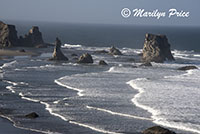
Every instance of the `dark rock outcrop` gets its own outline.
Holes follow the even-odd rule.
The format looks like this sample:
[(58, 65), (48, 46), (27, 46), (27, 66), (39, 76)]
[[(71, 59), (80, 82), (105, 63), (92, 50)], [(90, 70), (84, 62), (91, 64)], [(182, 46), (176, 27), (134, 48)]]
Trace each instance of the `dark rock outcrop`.
[(99, 63), (99, 65), (108, 65), (104, 60), (100, 60)]
[(101, 54), (105, 54), (110, 53), (108, 51), (104, 50), (98, 50), (93, 53)]
[(27, 52), (23, 49), (20, 49), (19, 52)]
[(112, 46), (109, 51), (109, 54), (116, 55), (122, 55), (122, 54), (119, 49), (118, 49), (113, 46)]
[(199, 69), (195, 66), (186, 66), (178, 68), (178, 70), (184, 71), (194, 69)]
[(39, 30), (39, 27), (35, 26), (33, 26), (30, 30), (28, 34), (27, 34), (23, 37), (21, 36), (18, 38), (16, 29), (14, 25), (12, 25), (6, 24), (0, 21), (0, 48), (9, 47), (32, 47), (43, 48), (47, 46), (47, 44), (43, 42), (42, 34)]
[(35, 26), (33, 26), (30, 30), (28, 34), (23, 37), (21, 35), (19, 39), (19, 44), (20, 46), (35, 47), (39, 45), (45, 45), (44, 40), (43, 42), (42, 34), (39, 30), (39, 27)]
[(39, 117), (39, 115), (37, 113), (33, 112), (31, 113), (30, 113), (24, 116), (27, 118), (29, 118), (33, 119)]
[(171, 53), (170, 47), (170, 43), (169, 45), (168, 40), (166, 36), (164, 35), (158, 35), (150, 34), (146, 34), (143, 50), (143, 55), (142, 60), (146, 62), (155, 62), (162, 63), (167, 60), (171, 61), (175, 59), (174, 58)]
[(81, 55), (78, 60), (78, 63), (93, 63), (93, 59), (91, 55), (87, 53), (86, 53), (82, 55)]
[(143, 63), (139, 66), (144, 66), (148, 67), (152, 66), (151, 62), (146, 62), (144, 63)]
[(18, 38), (16, 29), (14, 25), (12, 25), (6, 24), (0, 21), (0, 48), (6, 47), (17, 46), (18, 46)]
[(76, 54), (75, 53), (71, 54), (71, 56), (75, 57), (79, 55)]
[(56, 40), (54, 50), (54, 51), (52, 56), (53, 57), (48, 60), (53, 60), (57, 61), (62, 60), (62, 61), (66, 61), (69, 59), (62, 53), (61, 48), (61, 42), (57, 37)]
[(144, 134), (176, 134), (176, 133), (165, 128), (159, 126), (156, 126), (149, 128), (142, 132)]

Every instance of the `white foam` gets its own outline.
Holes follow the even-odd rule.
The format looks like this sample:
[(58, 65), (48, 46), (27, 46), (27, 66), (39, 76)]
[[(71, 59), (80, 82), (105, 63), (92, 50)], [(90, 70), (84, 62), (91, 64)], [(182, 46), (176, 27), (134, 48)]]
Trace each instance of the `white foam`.
[[(128, 84), (133, 88), (137, 90), (138, 90), (139, 93), (135, 95), (133, 99), (132, 100), (132, 101), (136, 106), (148, 111), (149, 112), (152, 114), (151, 118), (152, 118), (154, 123), (167, 127), (175, 128), (178, 129), (190, 132), (199, 133), (200, 133), (200, 130), (192, 128), (192, 126), (195, 124), (189, 125), (188, 125), (189, 123), (176, 122), (170, 121), (166, 121), (168, 120), (160, 116), (161, 115), (160, 111), (154, 109), (148, 106), (142, 104), (138, 102), (138, 99), (141, 98), (142, 94), (145, 93), (145, 90), (139, 86), (137, 84), (138, 81), (142, 81), (143, 84), (144, 82), (148, 80), (146, 79), (145, 79), (141, 78), (143, 79), (138, 79), (132, 80), (126, 83)], [(183, 74), (179, 76), (178, 77), (184, 77), (184, 75), (190, 75), (195, 73), (193, 71), (189, 71), (185, 74)], [(167, 78), (173, 79), (171, 78), (173, 77), (176, 79), (177, 79), (177, 76), (170, 76), (172, 77), (164, 77)], [(199, 129), (199, 126), (198, 127)]]
[[(135, 81), (145, 81), (148, 79), (144, 78), (137, 78), (139, 79), (132, 80), (126, 83), (128, 84), (133, 88), (137, 90), (138, 90), (139, 93), (135, 95), (133, 99), (132, 100), (132, 101), (136, 106), (148, 111), (149, 112), (154, 114), (152, 115), (158, 115), (160, 112), (156, 110), (153, 109), (153, 108), (140, 104), (137, 99), (141, 97), (141, 95), (145, 92), (144, 89), (140, 88), (136, 83), (135, 85)], [(153, 117), (155, 116), (152, 116), (153, 120), (154, 118)]]
[(181, 123), (173, 122), (175, 123), (171, 122), (168, 122), (163, 120), (159, 121), (161, 120), (155, 120), (154, 123), (164, 126), (177, 129), (182, 130), (189, 131), (190, 132), (199, 133), (200, 134), (200, 130), (193, 129), (188, 127), (186, 127)]
[(196, 57), (200, 57), (200, 54), (195, 54), (192, 56)]
[(63, 116), (59, 114), (53, 112), (53, 109), (51, 109), (49, 104), (45, 102), (40, 101), (40, 103), (45, 105), (47, 107), (45, 108), (48, 112), (49, 111), (50, 114), (60, 118), (65, 121), (68, 121), (68, 119), (67, 119)]
[(61, 101), (59, 100), (55, 101), (52, 103), (57, 104)]
[(113, 66), (112, 68), (111, 66), (107, 72), (117, 72), (115, 69), (117, 68)]
[(13, 93), (15, 93), (15, 89), (14, 91), (13, 86), (6, 86), (7, 89)]
[(17, 82), (19, 83), (6, 80), (3, 80), (3, 81), (8, 83), (9, 84), (14, 85), (12, 86), (6, 86), (7, 89), (13, 93), (17, 93), (15, 91), (13, 86), (15, 86), (20, 85), (18, 84), (24, 85), (28, 85), (28, 83), (22, 82)]
[(41, 69), (52, 68), (57, 67), (55, 65), (47, 64), (48, 65), (37, 66), (25, 67), (28, 69)]
[(61, 47), (66, 48), (78, 48), (82, 47), (82, 45), (76, 44), (77, 45), (67, 44), (63, 44), (65, 45)]
[(2, 115), (0, 115), (0, 117), (4, 118), (12, 122), (14, 127), (21, 129), (30, 131), (37, 132), (45, 134), (63, 134), (61, 133), (48, 131), (44, 131), (30, 128), (21, 127), (16, 125), (14, 121), (10, 118), (6, 116)]
[(69, 121), (69, 123), (77, 125), (91, 129), (98, 132), (109, 134), (121, 134), (123, 133), (118, 133), (104, 130), (99, 128), (96, 128), (92, 126), (80, 123), (73, 121)]
[[(65, 121), (69, 121), (69, 123), (77, 125), (88, 128), (95, 131), (109, 134), (119, 134), (121, 133), (117, 133), (108, 131), (101, 129), (96, 128), (92, 126), (81, 123), (80, 123), (73, 121), (68, 120), (68, 119), (61, 115), (53, 112), (53, 109), (51, 109), (49, 104), (45, 102), (40, 101), (40, 103), (45, 105), (47, 107), (45, 108), (48, 112), (49, 111), (50, 114), (60, 118)], [(66, 105), (68, 105), (67, 102)]]
[(6, 82), (13, 85), (13, 86), (17, 86), (18, 84), (18, 83), (6, 80), (3, 81)]
[(64, 78), (60, 78), (60, 79), (53, 81), (59, 85), (67, 88), (70, 89), (71, 89), (79, 92), (77, 94), (80, 96), (84, 96), (83, 92), (82, 94), (83, 90), (69, 86), (58, 81), (63, 79)]
[(10, 67), (18, 62), (15, 60), (14, 61), (2, 64), (4, 65), (0, 67), (1, 69), (5, 68)]
[(100, 108), (98, 108), (90, 106), (85, 106), (89, 109), (92, 109), (104, 112), (114, 115), (117, 115), (131, 118), (145, 120), (151, 120), (153, 119), (143, 117), (137, 116), (126, 114), (115, 112), (108, 110)]
[(27, 97), (26, 98), (24, 94), (20, 92), (19, 95), (19, 97), (20, 95), (22, 99), (34, 102), (40, 102), (40, 100), (32, 99)]

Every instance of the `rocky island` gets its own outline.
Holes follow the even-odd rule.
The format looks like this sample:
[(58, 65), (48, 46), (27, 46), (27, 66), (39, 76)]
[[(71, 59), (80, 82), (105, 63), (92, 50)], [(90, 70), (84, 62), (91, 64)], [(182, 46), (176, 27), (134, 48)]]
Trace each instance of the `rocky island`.
[(143, 50), (142, 61), (145, 62), (154, 62), (163, 63), (165, 61), (170, 60), (168, 61), (173, 61), (175, 60), (171, 52), (170, 47), (170, 43), (169, 45), (168, 40), (166, 36), (167, 35), (158, 35), (150, 34), (146, 34), (145, 39)]
[(45, 43), (43, 40), (42, 34), (39, 30), (39, 27), (35, 26), (34, 26), (29, 30), (28, 35), (27, 33), (24, 37), (22, 36), (18, 37), (17, 31), (15, 25), (5, 24), (4, 22), (0, 21), (0, 48), (13, 47), (39, 47), (37, 46), (43, 47), (47, 46), (48, 43)]

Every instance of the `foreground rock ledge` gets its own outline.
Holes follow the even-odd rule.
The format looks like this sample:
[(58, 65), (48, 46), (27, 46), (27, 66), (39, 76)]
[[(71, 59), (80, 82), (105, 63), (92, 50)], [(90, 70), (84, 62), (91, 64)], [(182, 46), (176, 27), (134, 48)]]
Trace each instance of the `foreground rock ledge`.
[(159, 126), (156, 126), (149, 128), (142, 132), (144, 134), (176, 134), (176, 133), (165, 128)]
[(50, 60), (61, 61), (68, 61), (68, 58), (62, 53), (61, 48), (61, 42), (57, 37), (56, 40), (54, 50), (52, 57), (52, 58), (48, 59)]
[(170, 47), (170, 43), (169, 45), (168, 40), (166, 36), (164, 35), (158, 35), (150, 34), (146, 34), (145, 39), (143, 50), (143, 54), (142, 61), (145, 62), (153, 62), (162, 63), (167, 60), (169, 61), (173, 61), (174, 59), (174, 58), (171, 53)]

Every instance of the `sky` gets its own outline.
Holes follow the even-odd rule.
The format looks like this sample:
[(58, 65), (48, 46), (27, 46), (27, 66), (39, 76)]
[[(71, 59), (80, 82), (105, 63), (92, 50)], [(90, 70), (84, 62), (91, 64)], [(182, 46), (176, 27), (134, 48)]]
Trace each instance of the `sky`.
[[(200, 4), (200, 0), (0, 0), (0, 20), (14, 20), (37, 21), (62, 22), (71, 23), (87, 23), (110, 24), (123, 24), (127, 25), (131, 24), (142, 25), (174, 25), (200, 26), (200, 10), (199, 6)], [(136, 9), (143, 9), (146, 11), (151, 12), (157, 9), (161, 12), (166, 12), (166, 16), (159, 19), (157, 19), (154, 17), (135, 17), (132, 11), (132, 10)], [(168, 16), (168, 10), (174, 7), (178, 12), (182, 10), (189, 13), (189, 17), (178, 17), (174, 16), (170, 18)], [(131, 11), (131, 15), (127, 18), (124, 18), (121, 14), (122, 9), (127, 8)]]

